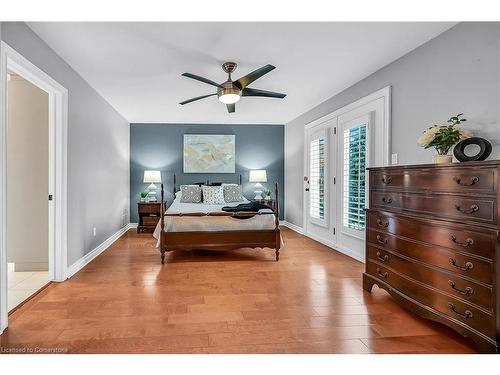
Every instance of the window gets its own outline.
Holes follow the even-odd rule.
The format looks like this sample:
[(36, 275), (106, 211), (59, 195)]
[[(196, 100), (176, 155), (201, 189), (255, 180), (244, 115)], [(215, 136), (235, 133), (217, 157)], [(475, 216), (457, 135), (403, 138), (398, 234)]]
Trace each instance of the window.
[(367, 130), (367, 124), (360, 124), (344, 130), (343, 139), (343, 202), (343, 226), (360, 231), (365, 229), (365, 215), (366, 197), (365, 193), (366, 181), (366, 152)]
[(312, 140), (310, 143), (310, 187), (309, 185), (310, 193), (310, 217), (324, 222), (325, 216), (325, 137), (321, 137)]

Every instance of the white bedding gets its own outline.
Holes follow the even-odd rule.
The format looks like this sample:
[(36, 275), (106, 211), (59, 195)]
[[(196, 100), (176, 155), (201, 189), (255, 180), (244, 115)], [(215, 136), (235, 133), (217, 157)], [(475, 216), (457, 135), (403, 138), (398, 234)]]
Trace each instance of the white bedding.
[[(241, 219), (225, 216), (212, 216), (190, 217), (189, 216), (177, 217), (165, 216), (164, 225), (164, 231), (169, 232), (211, 231), (229, 231), (252, 230), (263, 230), (275, 228), (275, 216), (271, 214), (265, 215), (257, 215), (251, 218)], [(249, 203), (248, 199), (242, 202), (227, 203), (219, 205), (209, 205), (202, 203), (180, 203), (180, 197), (175, 199), (171, 206), (167, 209), (166, 213), (220, 212), (223, 206), (236, 206), (242, 203)], [(158, 240), (160, 236), (160, 227), (161, 223), (159, 221), (153, 235)], [(264, 209), (260, 212), (273, 212), (269, 209)]]

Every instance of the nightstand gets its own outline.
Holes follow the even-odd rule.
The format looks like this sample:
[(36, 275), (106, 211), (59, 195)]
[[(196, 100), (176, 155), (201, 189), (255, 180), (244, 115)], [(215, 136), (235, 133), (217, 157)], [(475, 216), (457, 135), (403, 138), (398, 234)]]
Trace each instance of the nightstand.
[(137, 229), (137, 233), (145, 231), (154, 231), (159, 220), (160, 220), (161, 210), (161, 202), (147, 202), (149, 203), (142, 202), (138, 202), (138, 209), (139, 221)]
[(273, 199), (269, 200), (263, 200), (265, 199), (259, 200), (252, 199), (249, 201), (260, 203), (266, 205), (275, 212), (276, 212), (276, 200)]

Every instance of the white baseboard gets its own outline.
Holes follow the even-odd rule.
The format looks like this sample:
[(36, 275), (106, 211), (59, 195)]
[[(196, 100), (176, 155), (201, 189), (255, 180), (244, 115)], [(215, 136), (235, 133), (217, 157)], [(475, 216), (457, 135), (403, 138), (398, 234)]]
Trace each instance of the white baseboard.
[(280, 224), (300, 234), (303, 234), (303, 228), (296, 225), (288, 222), (286, 221), (281, 221)]
[(138, 223), (129, 223), (129, 227), (130, 229), (132, 228), (136, 228), (138, 227)]
[(365, 254), (360, 254), (347, 248), (333, 242), (314, 235), (304, 233), (303, 228), (288, 222), (284, 221), (279, 223), (280, 224), (300, 234), (304, 235), (333, 249), (334, 250), (353, 258), (361, 262), (365, 263)]
[(308, 234), (303, 234), (306, 236), (331, 248), (336, 251), (353, 258), (363, 263), (365, 262), (364, 255), (365, 254), (360, 254), (345, 247), (328, 240), (322, 238), (314, 235)]
[(364, 252), (360, 254), (350, 249), (340, 245), (337, 244), (333, 246), (334, 250), (335, 250), (363, 263), (365, 263), (365, 256)]
[(66, 279), (70, 278), (103, 252), (119, 238), (126, 232), (130, 229), (135, 227), (130, 223), (125, 226), (112, 235), (102, 243), (98, 246), (68, 267), (66, 271)]

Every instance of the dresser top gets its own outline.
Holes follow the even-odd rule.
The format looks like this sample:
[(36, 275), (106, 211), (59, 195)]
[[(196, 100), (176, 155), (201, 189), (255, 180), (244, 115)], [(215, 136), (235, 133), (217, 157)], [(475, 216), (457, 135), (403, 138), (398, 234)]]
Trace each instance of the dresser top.
[(370, 167), (366, 169), (370, 170), (405, 169), (414, 169), (437, 168), (451, 168), (470, 167), (493, 166), (500, 165), (500, 160), (490, 160), (486, 161), (480, 161), (460, 162), (456, 162), (445, 164), (436, 164), (432, 163), (426, 164), (401, 165), (395, 165), (379, 167)]

